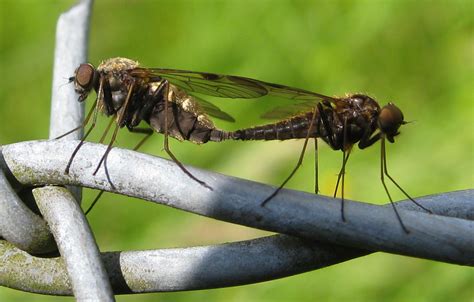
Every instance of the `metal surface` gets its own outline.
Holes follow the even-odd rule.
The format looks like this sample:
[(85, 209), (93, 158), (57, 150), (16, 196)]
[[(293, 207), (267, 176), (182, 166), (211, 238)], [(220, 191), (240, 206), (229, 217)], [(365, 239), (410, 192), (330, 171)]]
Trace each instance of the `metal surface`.
[[(474, 264), (474, 240), (472, 233), (474, 222), (468, 220), (403, 210), (399, 211), (411, 233), (407, 234), (401, 229), (391, 208), (356, 202), (347, 202), (347, 222), (340, 221), (339, 200), (322, 196), (289, 190), (284, 190), (265, 208), (260, 207), (260, 200), (273, 191), (274, 187), (192, 168), (188, 168), (192, 173), (213, 187), (214, 191), (203, 189), (200, 185), (188, 178), (183, 178), (182, 172), (173, 162), (152, 156), (118, 148), (114, 148), (108, 158), (108, 171), (118, 193), (141, 198), (217, 219), (304, 238), (321, 240), (336, 244), (369, 250), (393, 253), (453, 263), (469, 265)], [(25, 142), (4, 146), (4, 157), (11, 170), (22, 184), (71, 184), (100, 189), (112, 190), (105, 174), (102, 169), (96, 176), (92, 176), (93, 169), (104, 151), (105, 146), (88, 143), (84, 145), (71, 168), (70, 175), (64, 175), (63, 170), (71, 152), (75, 146), (75, 142), (45, 141), (41, 142)], [(430, 208), (429, 203), (420, 200), (421, 205)], [(472, 196), (466, 206), (473, 207)]]
[[(213, 246), (194, 247), (178, 249), (104, 253), (102, 259), (109, 273), (113, 289), (116, 294), (205, 289), (254, 283), (287, 276), (308, 271), (341, 262), (364, 254), (364, 252), (299, 239), (281, 235), (277, 235), (258, 239)], [(68, 295), (72, 293), (64, 265), (60, 258), (48, 259), (33, 257), (13, 247), (4, 241), (0, 241), (0, 259), (9, 265), (0, 268), (0, 284), (6, 286), (32, 292), (49, 294)], [(16, 259), (27, 260), (20, 264)], [(13, 280), (6, 276), (17, 276)]]
[[(81, 188), (69, 188), (70, 192), (64, 188), (49, 186), (47, 187), (34, 189), (33, 194), (41, 212), (50, 227), (64, 261), (71, 281), (74, 294), (77, 301), (115, 301), (106, 272), (101, 261), (98, 248), (87, 221), (79, 205), (81, 197)], [(50, 126), (50, 138), (54, 138), (75, 128), (82, 123), (84, 112), (84, 105), (79, 103), (71, 86), (64, 86), (64, 80), (73, 74), (75, 66), (87, 59), (88, 39), (88, 32), (92, 1), (84, 0), (61, 15), (58, 20), (56, 31), (56, 49), (55, 47)], [(76, 131), (69, 135), (66, 139), (76, 139), (82, 137), (82, 131)]]
[[(175, 249), (103, 253), (102, 258), (110, 278), (114, 293), (118, 294), (201, 289), (240, 285), (273, 279), (324, 267), (368, 254), (369, 252), (281, 235), (276, 235), (257, 239), (213, 246), (205, 246)], [(33, 257), (4, 241), (0, 241), (0, 259), (5, 265), (0, 267), (0, 285), (32, 292), (60, 295), (72, 295), (72, 290), (62, 258), (43, 258)], [(429, 203), (433, 210), (439, 213), (448, 213), (452, 217), (465, 218), (472, 217), (472, 191), (460, 191), (423, 197), (419, 200)], [(411, 202), (400, 202), (396, 204), (402, 208), (411, 208)]]
[(58, 246), (60, 253), (64, 260), (71, 282), (75, 298), (79, 301), (114, 301), (113, 295), (107, 274), (100, 258), (100, 254), (87, 221), (81, 209), (70, 192), (66, 188), (47, 186), (49, 187), (38, 188), (33, 190), (33, 194), (40, 210), (51, 229)]
[[(80, 151), (69, 176), (64, 174), (64, 168), (77, 141), (20, 142), (4, 148), (6, 164), (0, 152), (0, 235), (12, 243), (0, 240), (0, 285), (43, 294), (68, 295), (74, 294), (79, 301), (88, 300), (113, 301), (113, 293), (132, 293), (202, 289), (247, 284), (283, 277), (327, 266), (376, 251), (384, 251), (473, 266), (474, 259), (472, 231), (474, 210), (473, 191), (456, 192), (416, 199), (439, 215), (429, 215), (412, 211), (400, 211), (412, 232), (407, 235), (399, 229), (392, 211), (383, 207), (347, 202), (347, 224), (339, 220), (339, 203), (329, 198), (285, 190), (266, 209), (259, 206), (262, 199), (275, 189), (264, 185), (189, 168), (197, 175), (217, 189), (211, 193), (183, 175), (173, 162), (115, 148), (108, 159), (109, 171), (117, 192), (150, 200), (206, 216), (269, 230), (300, 236), (304, 239), (280, 235), (214, 246), (146, 251), (103, 253), (101, 257), (84, 215), (72, 196), (64, 188), (50, 187), (34, 189), (38, 205), (49, 223), (60, 248), (62, 258), (39, 258), (24, 252), (35, 253), (49, 252), (55, 248), (45, 222), (20, 201), (16, 194), (21, 188), (12, 178), (9, 168), (18, 180), (25, 185), (66, 184), (111, 189), (102, 169), (96, 177), (91, 174), (105, 147), (87, 143)], [(51, 112), (50, 137), (56, 137), (79, 125), (82, 121), (83, 107), (79, 104), (71, 86), (63, 85), (78, 64), (86, 61), (88, 25), (92, 1), (83, 1), (58, 19), (53, 82), (53, 94)], [(67, 137), (75, 140), (82, 136), (79, 131)], [(411, 204), (402, 203), (401, 208), (412, 209)], [(314, 242), (315, 237), (329, 243)]]
[[(61, 15), (57, 22), (53, 77), (51, 111), (49, 137), (54, 138), (63, 134), (78, 126), (82, 123), (84, 112), (84, 104), (77, 102), (77, 95), (75, 94), (73, 85), (67, 85), (67, 78), (73, 75), (76, 67), (81, 63), (87, 61), (89, 18), (90, 19), (92, 1), (80, 1), (80, 3)], [(82, 131), (78, 131), (66, 137), (69, 139), (80, 139), (82, 136)]]
[[(92, 1), (82, 1), (67, 12), (61, 15), (57, 23), (55, 56), (53, 80), (50, 131), (50, 137), (55, 137), (75, 127), (81, 123), (83, 116), (83, 106), (76, 101), (75, 93), (72, 87), (65, 85), (65, 78), (73, 73), (75, 67), (78, 63), (86, 60), (88, 28)], [(47, 253), (56, 249), (53, 239), (45, 223), (40, 216), (34, 213), (23, 203), (2, 173), (0, 177), (0, 234), (21, 249), (34, 254)], [(80, 138), (82, 133), (79, 131), (68, 138), (72, 139)], [(80, 188), (71, 188), (80, 200)], [(4, 161), (0, 153), (0, 162)]]
[(13, 189), (3, 171), (0, 171), (0, 236), (12, 243), (17, 247), (29, 253), (36, 254), (44, 253), (53, 251), (57, 248), (47, 225), (43, 219), (28, 208), (20, 199), (14, 189)]

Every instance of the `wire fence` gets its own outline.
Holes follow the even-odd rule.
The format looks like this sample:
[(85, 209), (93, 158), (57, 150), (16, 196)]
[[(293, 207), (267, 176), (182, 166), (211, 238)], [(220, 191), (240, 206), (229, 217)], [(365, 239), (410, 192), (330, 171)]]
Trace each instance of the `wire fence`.
[[(0, 235), (5, 240), (0, 240), (0, 285), (31, 292), (55, 295), (74, 295), (77, 300), (113, 301), (115, 294), (205, 289), (254, 283), (284, 277), (332, 265), (378, 251), (429, 259), (462, 265), (474, 266), (474, 206), (472, 190), (453, 192), (419, 198), (418, 202), (432, 210), (434, 214), (421, 213), (411, 202), (398, 202), (397, 206), (410, 233), (406, 234), (400, 227), (392, 208), (348, 201), (346, 207), (347, 222), (341, 222), (339, 202), (327, 197), (284, 189), (264, 209), (259, 202), (274, 191), (274, 187), (189, 167), (190, 172), (213, 187), (213, 191), (206, 190), (189, 178), (171, 161), (115, 147), (108, 157), (108, 172), (115, 186), (111, 186), (103, 170), (92, 176), (96, 161), (105, 152), (105, 146), (89, 143), (82, 147), (67, 176), (63, 170), (78, 141), (62, 140), (22, 142), (0, 147)], [(275, 232), (280, 234), (257, 239), (218, 245), (171, 249), (101, 253), (79, 204), (81, 187), (93, 188), (136, 197), (212, 218)], [(72, 88), (59, 88), (65, 77), (71, 74), (76, 66), (86, 61), (87, 41), (92, 1), (83, 1), (59, 17), (57, 28), (50, 137), (55, 137), (77, 126), (83, 119), (83, 106), (79, 104)], [(31, 204), (36, 204), (41, 216), (29, 209)], [(59, 251), (60, 257), (40, 257)], [(31, 196), (22, 193), (33, 187)], [(83, 133), (78, 133), (70, 139), (78, 139)]]

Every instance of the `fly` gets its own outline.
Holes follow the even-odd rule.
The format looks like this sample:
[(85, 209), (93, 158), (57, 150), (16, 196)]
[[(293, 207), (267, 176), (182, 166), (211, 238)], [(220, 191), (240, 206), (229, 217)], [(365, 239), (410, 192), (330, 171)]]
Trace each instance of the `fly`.
[[(67, 174), (75, 156), (85, 140), (95, 126), (97, 113), (101, 112), (115, 120), (114, 132), (106, 150), (93, 174), (104, 164), (115, 140), (119, 129), (125, 127), (130, 131), (146, 134), (145, 138), (137, 145), (136, 150), (154, 131), (164, 134), (164, 150), (186, 175), (208, 189), (212, 188), (189, 172), (174, 155), (169, 148), (168, 137), (200, 144), (210, 141), (220, 142), (226, 140), (274, 140), (305, 139), (302, 151), (296, 166), (277, 190), (262, 202), (262, 206), (269, 202), (285, 185), (301, 165), (309, 139), (314, 138), (317, 151), (317, 138), (323, 139), (333, 150), (341, 150), (343, 155), (342, 167), (339, 173), (334, 196), (336, 196), (340, 182), (342, 180), (341, 217), (345, 222), (344, 207), (344, 175), (347, 162), (353, 146), (357, 144), (360, 149), (366, 148), (381, 140), (381, 180), (398, 219), (404, 231), (408, 233), (392, 200), (385, 183), (384, 176), (388, 177), (410, 200), (425, 210), (430, 212), (407, 194), (388, 173), (386, 159), (385, 140), (394, 143), (394, 137), (398, 135), (400, 126), (406, 123), (400, 109), (391, 103), (381, 108), (375, 100), (363, 94), (354, 94), (343, 97), (331, 97), (305, 90), (243, 77), (181, 70), (157, 68), (144, 68), (139, 66), (138, 62), (124, 58), (112, 58), (104, 61), (96, 68), (90, 64), (81, 64), (70, 79), (79, 95), (78, 102), (84, 101), (93, 89), (97, 95), (93, 106), (82, 125), (61, 136), (62, 137), (86, 126), (93, 115), (91, 125), (72, 154), (65, 171)], [(235, 120), (216, 106), (194, 95), (194, 93), (217, 97), (236, 99), (254, 99), (269, 95), (299, 101), (289, 106), (278, 107), (263, 115), (264, 118), (281, 119), (274, 123), (228, 132), (215, 127), (210, 116), (231, 122)], [(138, 128), (140, 121), (145, 121), (151, 128)], [(318, 192), (316, 168), (316, 193)]]

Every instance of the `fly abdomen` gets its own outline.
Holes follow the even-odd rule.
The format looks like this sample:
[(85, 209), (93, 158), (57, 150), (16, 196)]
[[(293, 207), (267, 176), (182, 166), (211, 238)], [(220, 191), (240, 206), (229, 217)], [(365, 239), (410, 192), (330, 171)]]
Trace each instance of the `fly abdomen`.
[[(226, 133), (222, 139), (245, 140), (284, 140), (302, 138), (306, 138), (307, 136), (311, 121), (314, 115), (312, 111), (304, 114), (295, 116), (285, 120), (274, 123), (264, 125), (235, 131)], [(319, 124), (319, 115), (316, 113), (315, 120), (311, 128), (310, 137), (319, 137), (317, 129)]]

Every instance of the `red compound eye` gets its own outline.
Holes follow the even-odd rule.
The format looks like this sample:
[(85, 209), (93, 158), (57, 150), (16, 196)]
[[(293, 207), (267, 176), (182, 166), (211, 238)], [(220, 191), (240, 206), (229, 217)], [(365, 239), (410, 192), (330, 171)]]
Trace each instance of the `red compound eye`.
[(76, 72), (75, 78), (75, 82), (80, 86), (85, 89), (89, 89), (93, 81), (94, 77), (95, 70), (93, 66), (90, 64), (81, 64), (78, 68)]
[(387, 134), (392, 135), (396, 135), (398, 130), (401, 125), (405, 124), (403, 114), (400, 109), (390, 102), (389, 104), (383, 107), (379, 115), (378, 122), (379, 127), (381, 131)]

